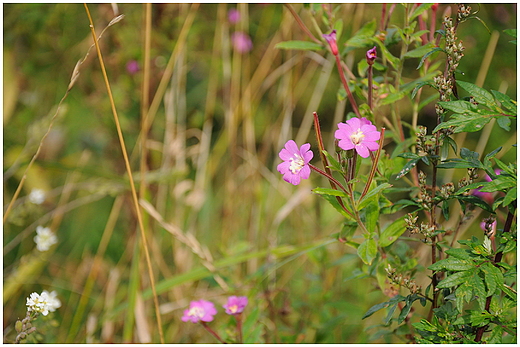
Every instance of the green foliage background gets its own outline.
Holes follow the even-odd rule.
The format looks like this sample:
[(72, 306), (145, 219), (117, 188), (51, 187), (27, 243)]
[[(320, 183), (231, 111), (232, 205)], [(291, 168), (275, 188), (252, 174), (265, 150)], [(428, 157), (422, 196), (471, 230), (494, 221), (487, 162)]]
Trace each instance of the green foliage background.
[[(296, 188), (282, 181), (276, 170), (279, 150), (288, 139), (298, 137), (315, 146), (312, 124), (307, 121), (311, 111), (319, 112), (325, 139), (331, 145), (338, 117), (342, 121), (349, 107), (342, 111), (337, 99), (339, 80), (335, 72), (323, 79), (325, 50), (315, 53), (275, 49), (274, 44), (290, 40), (308, 40), (282, 4), (240, 4), (243, 20), (236, 26), (227, 22), (227, 12), (234, 4), (203, 4), (198, 8), (185, 45), (149, 133), (148, 190), (145, 199), (153, 204), (166, 221), (193, 235), (211, 254), (218, 274), (230, 288), (222, 288), (196, 255), (150, 217), (146, 219), (155, 277), (159, 289), (166, 343), (213, 342), (201, 327), (179, 321), (190, 300), (212, 299), (221, 311), (212, 326), (217, 329), (229, 323), (221, 308), (228, 294), (248, 295), (250, 303), (245, 315), (258, 313), (259, 342), (352, 343), (403, 342), (399, 331), (383, 337), (383, 311), (361, 321), (368, 308), (386, 298), (367, 274), (375, 270), (361, 263), (351, 248), (333, 241), (341, 226), (341, 217), (309, 191), (324, 182), (315, 176)], [(4, 224), (4, 283), (18, 271), (27, 271), (11, 297), (4, 297), (4, 340), (13, 340), (15, 320), (25, 315), (25, 298), (35, 291), (57, 290), (63, 306), (49, 319), (39, 319), (42, 342), (145, 342), (137, 332), (136, 325), (158, 342), (149, 282), (120, 149), (105, 88), (95, 52), (91, 51), (38, 160), (30, 172), (12, 218)], [(3, 147), (4, 169), (4, 207), (9, 203), (22, 175), (67, 88), (76, 62), (84, 56), (92, 42), (87, 16), (82, 4), (4, 4), (4, 116)], [(142, 70), (135, 74), (128, 73), (126, 63), (135, 60), (143, 67), (144, 6), (140, 4), (118, 4), (125, 18), (107, 30), (100, 42), (132, 166), (138, 175)], [(507, 96), (517, 99), (516, 47), (502, 30), (516, 28), (516, 4), (481, 4), (478, 15), (499, 37), (484, 85), (488, 89), (505, 89)], [(152, 100), (190, 7), (186, 4), (153, 4), (152, 13), (150, 96)], [(474, 82), (480, 73), (490, 33), (482, 23), (473, 19), (459, 28), (458, 36), (467, 48), (460, 67), (462, 80)], [(380, 19), (380, 4), (344, 4), (335, 15), (343, 20), (340, 47), (367, 22)], [(56, 225), (59, 244), (35, 272), (26, 267), (34, 248), (35, 225)], [(253, 51), (242, 55), (233, 51), (229, 35), (238, 30), (247, 31), (253, 40)], [(122, 204), (105, 252), (94, 261), (110, 215), (119, 196)], [(98, 34), (115, 15), (111, 5), (90, 5)], [(92, 266), (98, 271), (83, 314), (73, 321)], [(509, 134), (495, 126), (485, 154), (509, 141)], [(49, 193), (43, 206), (31, 206), (24, 198), (36, 187)], [(420, 123), (434, 129), (435, 114), (433, 102), (420, 111)], [(355, 48), (345, 60), (355, 74), (366, 51)], [(418, 77), (419, 59), (408, 59), (403, 76), (411, 81)], [(400, 100), (400, 119), (411, 122), (411, 103)], [(403, 7), (398, 4), (390, 22), (402, 26)], [(464, 144), (469, 148), (477, 144), (479, 133), (471, 133)], [(401, 254), (424, 263), (424, 253), (418, 248), (414, 254)], [(144, 305), (131, 311), (135, 294), (143, 297)], [(509, 150), (501, 160), (515, 162), (516, 150)], [(305, 20), (309, 13), (300, 5), (294, 5)], [(480, 233), (477, 222), (466, 234)], [(8, 171), (17, 159), (20, 166), (12, 172)], [(424, 89), (424, 98), (437, 92)], [(449, 6), (441, 3), (439, 15)], [(65, 213), (59, 212), (62, 206), (70, 207)], [(389, 50), (399, 52), (399, 44)], [(319, 23), (324, 33), (327, 25)]]

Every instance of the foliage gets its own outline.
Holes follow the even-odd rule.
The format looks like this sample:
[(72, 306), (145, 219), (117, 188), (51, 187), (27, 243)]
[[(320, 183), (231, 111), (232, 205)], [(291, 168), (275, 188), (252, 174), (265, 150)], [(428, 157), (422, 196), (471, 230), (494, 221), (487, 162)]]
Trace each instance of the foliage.
[[(254, 343), (516, 343), (516, 54), (516, 14), (511, 5), (393, 4), (239, 4), (89, 4), (100, 47), (95, 47), (83, 4), (5, 4), (4, 18), (4, 342), (75, 343), (210, 343), (216, 341)], [(369, 144), (370, 153), (339, 147), (334, 135), (338, 123), (364, 117), (381, 135), (376, 148)], [(299, 146), (308, 141), (314, 153), (313, 162), (289, 162), (288, 170), (311, 166), (311, 177), (291, 186), (277, 172), (279, 150), (292, 137)], [(62, 306), (42, 317), (25, 311), (30, 293), (55, 290)], [(181, 321), (191, 301), (212, 301), (218, 313), (213, 320), (198, 324)], [(222, 312), (227, 297), (234, 295), (249, 298), (242, 316), (226, 317)], [(35, 245), (36, 230), (45, 228), (53, 238)], [(100, 69), (102, 56), (107, 75)]]

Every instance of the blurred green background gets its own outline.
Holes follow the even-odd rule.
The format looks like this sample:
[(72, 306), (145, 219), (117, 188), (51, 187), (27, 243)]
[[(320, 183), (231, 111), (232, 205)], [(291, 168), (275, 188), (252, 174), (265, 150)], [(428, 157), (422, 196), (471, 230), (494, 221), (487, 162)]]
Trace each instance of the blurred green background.
[[(330, 145), (337, 122), (343, 120), (350, 107), (336, 99), (340, 82), (327, 51), (310, 52), (275, 49), (273, 45), (286, 40), (308, 40), (283, 4), (202, 4), (197, 9), (188, 4), (153, 4), (148, 98), (158, 106), (147, 136), (146, 198), (166, 221), (194, 237), (217, 270), (212, 275), (191, 247), (178, 240), (153, 218), (146, 216), (145, 223), (158, 292), (166, 343), (213, 342), (212, 337), (199, 326), (179, 321), (190, 300), (213, 299), (220, 312), (212, 326), (216, 330), (229, 324), (221, 308), (227, 294), (247, 295), (250, 303), (245, 315), (259, 314), (256, 325), (262, 328), (258, 342), (349, 343), (404, 342), (399, 332), (383, 337), (396, 326), (382, 327), (382, 311), (362, 321), (361, 316), (373, 305), (386, 299), (369, 273), (375, 270), (363, 265), (350, 247), (335, 242), (333, 236), (340, 231), (342, 218), (309, 190), (328, 183), (316, 176), (296, 187), (284, 182), (276, 171), (279, 151), (290, 138), (316, 145), (310, 117), (315, 110), (319, 113), (326, 143)], [(25, 315), (25, 298), (35, 291), (57, 290), (63, 306), (49, 318), (39, 318), (40, 342), (159, 342), (148, 277), (124, 164), (107, 93), (95, 51), (91, 50), (28, 176), (21, 195), (4, 227), (4, 286), (12, 276), (20, 276), (13, 293), (4, 298), (4, 340), (14, 340), (14, 322)], [(3, 50), (4, 92), (3, 114), (4, 206), (8, 205), (66, 90), (76, 63), (84, 57), (92, 42), (88, 19), (82, 4), (3, 4), (4, 42)], [(98, 34), (120, 12), (126, 17), (106, 30), (100, 43), (126, 144), (138, 185), (141, 181), (139, 166), (145, 25), (143, 4), (89, 5)], [(516, 47), (502, 30), (516, 28), (516, 4), (473, 5), (484, 24), (474, 19), (460, 25), (458, 36), (466, 48), (458, 79), (474, 83), (477, 79), (493, 32), (499, 37), (482, 87), (503, 91), (516, 100), (517, 76)], [(370, 20), (380, 21), (381, 4), (343, 4), (334, 15), (343, 21), (342, 44)], [(33, 250), (36, 225), (51, 226), (59, 238), (58, 246), (43, 257)], [(504, 144), (511, 135), (495, 126), (486, 148), (486, 153)], [(251, 38), (252, 50), (241, 53), (234, 44), (233, 33), (246, 32)], [(345, 62), (356, 75), (358, 62), (364, 58), (365, 49), (349, 51)], [(156, 93), (175, 46), (174, 67), (163, 94)], [(26, 196), (35, 188), (47, 191), (43, 205), (29, 204)], [(408, 59), (402, 78), (416, 79), (419, 59)], [(402, 256), (422, 258), (418, 243), (402, 244)], [(434, 125), (433, 103), (421, 111), (418, 124)], [(190, 12), (195, 16), (184, 45), (177, 40)], [(411, 122), (411, 101), (402, 99), (400, 117), (405, 122)], [(389, 25), (402, 26), (404, 7), (397, 4)], [(309, 18), (312, 12), (297, 4), (292, 5), (318, 38)], [(469, 134), (463, 146), (474, 149), (480, 133)], [(234, 24), (227, 18), (230, 9), (238, 9), (241, 19)], [(516, 152), (507, 148), (502, 160), (515, 162)], [(436, 29), (446, 8), (453, 5), (439, 5)], [(328, 32), (319, 13), (315, 16), (322, 31)]]

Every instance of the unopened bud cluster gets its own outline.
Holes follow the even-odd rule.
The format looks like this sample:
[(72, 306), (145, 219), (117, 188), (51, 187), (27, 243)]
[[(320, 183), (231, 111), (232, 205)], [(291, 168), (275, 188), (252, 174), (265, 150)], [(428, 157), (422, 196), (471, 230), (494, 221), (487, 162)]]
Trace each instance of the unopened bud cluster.
[(423, 126), (419, 126), (416, 135), (416, 143), (417, 153), (422, 156), (431, 155), (435, 155), (435, 150), (436, 144), (435, 137), (427, 134), (427, 129)]
[[(471, 184), (479, 177), (476, 168), (469, 168), (468, 171), (468, 177), (463, 177), (458, 183), (458, 189), (460, 189), (467, 186)], [(466, 196), (470, 195), (471, 194), (468, 190), (462, 194)]]
[(423, 222), (420, 223), (420, 225), (417, 224), (418, 216), (415, 214), (408, 213), (404, 220), (406, 224), (406, 230), (408, 231), (412, 234), (418, 234), (418, 233), (422, 234), (427, 238), (433, 237), (435, 232), (435, 227), (427, 223)]
[(454, 193), (455, 189), (455, 187), (453, 183), (451, 182), (449, 182), (441, 186), (440, 193), (441, 197), (445, 199), (449, 199), (450, 196)]
[(496, 220), (496, 216), (495, 218), (494, 214), (483, 220), (484, 226), (484, 230), (485, 234), (489, 237), (489, 236), (494, 234), (494, 224)]
[(432, 205), (432, 197), (430, 196), (426, 182), (426, 175), (423, 171), (419, 171), (418, 175), (419, 185), (419, 192), (416, 201), (421, 204), (424, 209), (429, 210), (431, 209)]
[(458, 6), (458, 10), (457, 15), (459, 23), (465, 21), (471, 14), (471, 7), (464, 4), (459, 4)]
[(397, 270), (389, 265), (385, 269), (387, 273), (388, 277), (394, 284), (405, 287), (406, 288), (413, 294), (417, 293), (421, 291), (421, 287), (417, 285), (415, 281), (411, 279), (407, 276), (403, 276), (402, 274), (397, 274)]
[(30, 334), (36, 331), (36, 328), (32, 326), (31, 321), (33, 318), (30, 314), (28, 311), (26, 316), (22, 321), (18, 320), (15, 324), (15, 328), (18, 334), (15, 339), (15, 343), (20, 343), (20, 341), (26, 338)]

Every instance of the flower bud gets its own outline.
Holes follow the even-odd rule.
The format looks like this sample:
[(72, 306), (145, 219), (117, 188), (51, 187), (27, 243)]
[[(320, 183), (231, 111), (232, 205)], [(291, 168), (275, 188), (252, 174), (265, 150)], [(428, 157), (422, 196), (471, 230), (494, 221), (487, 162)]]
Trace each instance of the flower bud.
[(337, 55), (339, 54), (336, 38), (336, 30), (331, 30), (333, 31), (329, 34), (324, 34), (322, 35), (329, 44), (332, 54), (336, 56)]
[(376, 58), (377, 58), (377, 54), (376, 47), (375, 45), (374, 47), (366, 52), (366, 56), (367, 62), (369, 65), (373, 65)]

